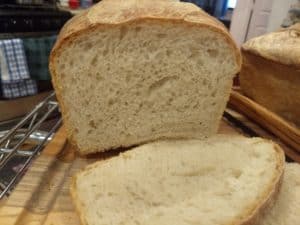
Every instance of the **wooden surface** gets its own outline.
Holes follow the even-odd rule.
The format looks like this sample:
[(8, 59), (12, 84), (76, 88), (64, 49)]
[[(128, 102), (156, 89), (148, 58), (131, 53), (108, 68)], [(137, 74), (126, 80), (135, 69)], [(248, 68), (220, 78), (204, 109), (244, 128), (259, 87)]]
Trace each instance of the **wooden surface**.
[[(72, 175), (89, 163), (98, 159), (94, 157), (83, 158), (76, 155), (73, 147), (66, 142), (65, 132), (63, 127), (57, 133), (51, 143), (49, 143), (42, 153), (33, 163), (30, 168), (12, 193), (8, 199), (1, 201), (0, 208), (0, 225), (80, 225), (78, 216), (75, 212), (69, 193), (69, 186)], [(235, 112), (229, 111), (232, 113), (256, 131), (261, 130), (260, 135), (267, 137), (274, 140), (278, 141), (274, 136), (263, 131), (257, 126), (252, 124), (243, 116)], [(220, 126), (220, 133), (233, 134), (243, 134), (239, 129), (229, 124), (223, 120)], [(286, 150), (289, 148), (279, 141), (280, 145)]]
[(266, 129), (273, 133), (289, 146), (290, 146), (300, 153), (300, 129), (294, 125), (288, 122), (281, 117), (262, 106), (250, 99), (236, 91), (232, 91), (230, 98), (230, 103), (233, 108), (243, 113)]

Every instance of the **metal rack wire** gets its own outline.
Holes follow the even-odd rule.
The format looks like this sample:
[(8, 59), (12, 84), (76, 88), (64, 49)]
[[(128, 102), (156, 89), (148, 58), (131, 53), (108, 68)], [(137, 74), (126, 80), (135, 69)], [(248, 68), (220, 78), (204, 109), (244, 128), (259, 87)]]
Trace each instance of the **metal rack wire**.
[[(32, 161), (36, 155), (38, 155), (43, 148), (46, 142), (52, 139), (53, 134), (62, 123), (61, 117), (56, 121), (52, 127), (49, 132), (43, 132), (38, 130), (44, 121), (51, 117), (55, 113), (57, 114), (59, 109), (58, 104), (56, 100), (54, 92), (43, 101), (36, 105), (34, 109), (23, 118), (18, 124), (8, 131), (4, 131), (0, 132), (0, 174), (3, 174), (3, 170), (5, 169), (12, 158), (18, 156), (22, 156), (23, 160), (20, 168), (17, 169), (16, 173), (11, 176), (8, 181), (0, 183), (0, 199), (9, 194), (24, 172), (28, 166)], [(26, 143), (31, 148), (22, 148)]]

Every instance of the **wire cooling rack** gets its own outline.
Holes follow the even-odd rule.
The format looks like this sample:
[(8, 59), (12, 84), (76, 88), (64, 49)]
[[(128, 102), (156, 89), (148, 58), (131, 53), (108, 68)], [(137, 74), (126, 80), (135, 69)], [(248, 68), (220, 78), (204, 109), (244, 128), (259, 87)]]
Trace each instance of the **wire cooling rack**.
[[(23, 118), (19, 122), (19, 123), (9, 130), (0, 132), (0, 199), (9, 194), (35, 157), (40, 153), (46, 143), (51, 140), (54, 133), (63, 122), (59, 114), (59, 109), (54, 92), (41, 102), (30, 112)], [(51, 127), (49, 132), (42, 131), (38, 130), (45, 121), (54, 115), (59, 115), (59, 117)], [(11, 166), (14, 165), (19, 162), (18, 166)]]

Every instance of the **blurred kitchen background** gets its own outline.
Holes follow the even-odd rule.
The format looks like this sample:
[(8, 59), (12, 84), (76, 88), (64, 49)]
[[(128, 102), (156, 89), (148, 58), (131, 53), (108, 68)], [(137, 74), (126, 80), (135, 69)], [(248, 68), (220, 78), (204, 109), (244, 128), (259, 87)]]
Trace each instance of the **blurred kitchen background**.
[[(40, 101), (52, 91), (51, 79), (48, 68), (48, 58), (52, 47), (55, 42), (57, 34), (66, 21), (75, 15), (90, 7), (100, 1), (83, 0), (0, 0), (0, 116), (0, 130), (9, 128), (12, 122), (21, 117), (29, 111)], [(184, 0), (187, 2), (191, 2), (199, 6), (207, 12), (221, 21), (229, 29), (239, 46), (250, 38), (291, 25), (299, 20), (300, 16), (300, 0)]]

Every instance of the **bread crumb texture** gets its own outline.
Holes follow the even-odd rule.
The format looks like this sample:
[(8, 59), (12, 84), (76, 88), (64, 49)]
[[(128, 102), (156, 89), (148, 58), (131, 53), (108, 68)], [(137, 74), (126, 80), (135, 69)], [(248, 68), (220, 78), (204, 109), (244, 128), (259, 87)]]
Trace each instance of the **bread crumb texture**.
[(68, 120), (68, 128), (82, 153), (101, 151), (122, 146), (128, 146), (153, 140), (163, 137), (182, 137), (197, 138), (211, 135), (216, 132), (221, 116), (228, 98), (233, 76), (237, 70), (236, 56), (231, 44), (227, 43), (225, 36), (207, 27), (198, 27), (191, 28), (189, 24), (166, 21), (153, 21), (149, 20), (108, 27), (104, 31), (96, 29), (85, 34), (81, 34), (60, 51), (59, 57), (55, 57), (54, 62), (58, 83), (56, 90), (61, 93), (62, 101), (67, 111), (64, 118)]
[(88, 225), (103, 225), (112, 224), (116, 225), (149, 224), (157, 225), (166, 224), (187, 225), (198, 224), (209, 225), (240, 224), (250, 216), (266, 199), (267, 195), (279, 180), (283, 167), (283, 153), (276, 151), (272, 143), (257, 138), (251, 139), (239, 137), (216, 136), (205, 141), (193, 140), (162, 141), (144, 145), (108, 160), (91, 165), (85, 170), (77, 175), (72, 191), (76, 194), (76, 202), (84, 219)]

